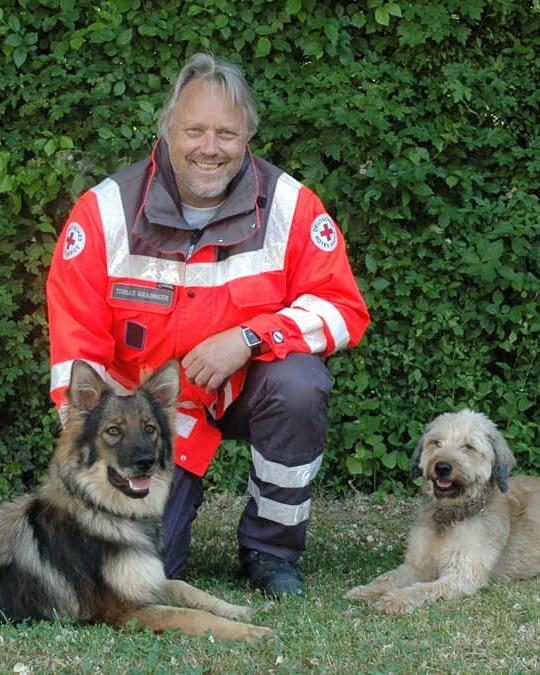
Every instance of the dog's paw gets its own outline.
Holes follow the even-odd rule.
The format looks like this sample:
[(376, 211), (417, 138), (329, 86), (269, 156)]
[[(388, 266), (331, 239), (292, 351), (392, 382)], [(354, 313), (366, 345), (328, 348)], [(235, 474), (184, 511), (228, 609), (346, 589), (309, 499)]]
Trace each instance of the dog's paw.
[(368, 585), (361, 585), (351, 589), (345, 593), (344, 598), (354, 600), (368, 600), (372, 598), (379, 596), (385, 591), (379, 587)]
[(268, 627), (251, 625), (246, 625), (246, 632), (243, 638), (246, 642), (250, 643), (254, 643), (264, 639), (274, 641), (278, 639), (274, 631)]
[(228, 603), (221, 613), (221, 617), (222, 616), (226, 618), (243, 622), (248, 623), (252, 622), (253, 614), (253, 609), (249, 607), (229, 604)]
[(399, 614), (410, 613), (420, 605), (409, 597), (406, 592), (397, 590), (395, 591), (389, 591), (380, 597), (373, 605), (376, 610), (390, 614)]

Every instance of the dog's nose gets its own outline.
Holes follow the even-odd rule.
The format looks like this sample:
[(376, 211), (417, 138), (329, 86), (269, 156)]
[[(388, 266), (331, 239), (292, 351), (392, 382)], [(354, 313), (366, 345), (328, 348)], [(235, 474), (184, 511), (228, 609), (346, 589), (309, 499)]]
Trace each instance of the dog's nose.
[(452, 465), (446, 462), (436, 462), (435, 469), (437, 476), (441, 477), (445, 477), (451, 474), (452, 470)]
[(133, 467), (142, 474), (145, 474), (152, 469), (155, 463), (155, 454), (153, 449), (143, 448), (139, 448), (132, 452), (131, 463)]

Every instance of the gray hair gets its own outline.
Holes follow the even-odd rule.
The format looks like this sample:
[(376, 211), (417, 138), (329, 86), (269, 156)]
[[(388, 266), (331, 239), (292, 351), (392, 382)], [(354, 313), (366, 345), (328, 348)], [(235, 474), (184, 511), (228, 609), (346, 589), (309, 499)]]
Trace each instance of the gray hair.
[(223, 91), (227, 94), (234, 105), (239, 105), (245, 111), (246, 126), (248, 141), (257, 132), (259, 120), (254, 101), (249, 87), (240, 69), (231, 63), (219, 60), (209, 54), (203, 53), (197, 53), (190, 58), (182, 69), (170, 94), (163, 107), (158, 126), (158, 131), (167, 141), (171, 120), (183, 89), (191, 79), (199, 79), (221, 85)]

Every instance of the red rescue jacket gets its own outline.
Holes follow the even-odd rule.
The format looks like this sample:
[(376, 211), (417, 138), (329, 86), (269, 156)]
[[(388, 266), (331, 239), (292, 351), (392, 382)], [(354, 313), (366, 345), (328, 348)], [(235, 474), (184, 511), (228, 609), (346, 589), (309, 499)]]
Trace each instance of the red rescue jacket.
[[(155, 369), (171, 358), (179, 360), (205, 338), (234, 326), (250, 326), (272, 349), (258, 358), (266, 360), (285, 358), (290, 351), (327, 355), (358, 343), (370, 319), (348, 262), (343, 236), (314, 193), (281, 170), (247, 152), (245, 162), (214, 218), (203, 230), (194, 231), (183, 219), (164, 140), (159, 142), (150, 157), (103, 181), (80, 198), (69, 216), (54, 253), (47, 286), (51, 351), (51, 395), (61, 414), (74, 358), (89, 361), (119, 392), (138, 385), (143, 370)], [(219, 392), (210, 394), (181, 377), (175, 458), (178, 465), (203, 476), (222, 438), (210, 418), (218, 419), (242, 390), (246, 369), (235, 373)]]

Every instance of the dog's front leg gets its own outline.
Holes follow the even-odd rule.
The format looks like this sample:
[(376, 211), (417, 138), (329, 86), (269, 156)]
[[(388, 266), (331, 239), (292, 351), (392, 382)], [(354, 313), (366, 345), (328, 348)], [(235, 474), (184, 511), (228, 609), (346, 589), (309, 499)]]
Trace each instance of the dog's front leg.
[(196, 636), (211, 632), (216, 639), (230, 641), (241, 641), (252, 643), (265, 638), (274, 639), (275, 635), (272, 630), (266, 627), (243, 623), (216, 616), (202, 610), (181, 608), (163, 605), (150, 605), (140, 608), (135, 608), (127, 612), (117, 621), (117, 625), (125, 625), (132, 620), (136, 620), (139, 625), (147, 627), (157, 632), (168, 630), (178, 630), (189, 636)]
[(253, 610), (249, 607), (234, 605), (222, 600), (211, 594), (196, 588), (183, 581), (175, 580), (167, 580), (164, 587), (163, 601), (182, 607), (204, 610), (218, 616), (236, 620), (249, 622), (252, 618)]
[(409, 612), (426, 604), (432, 603), (440, 599), (447, 600), (474, 594), (487, 585), (488, 579), (482, 575), (474, 577), (468, 576), (461, 571), (452, 570), (431, 582), (419, 582), (407, 587), (389, 590), (376, 601), (374, 605), (376, 609), (389, 613), (400, 613)]
[(404, 587), (416, 583), (419, 579), (414, 570), (410, 565), (404, 563), (397, 568), (381, 575), (377, 577), (367, 585), (360, 585), (349, 590), (344, 597), (348, 599), (370, 599), (378, 597), (387, 593), (390, 589)]

